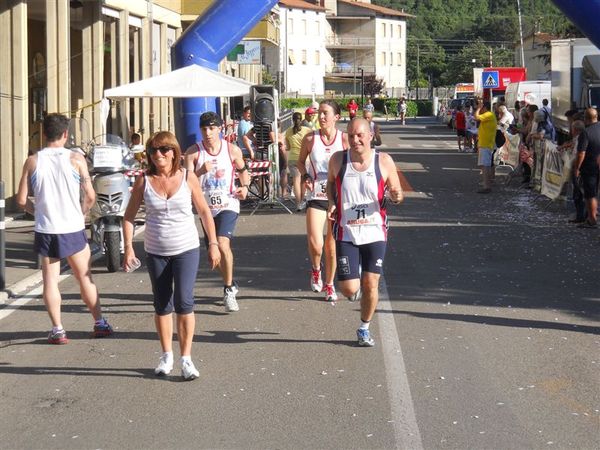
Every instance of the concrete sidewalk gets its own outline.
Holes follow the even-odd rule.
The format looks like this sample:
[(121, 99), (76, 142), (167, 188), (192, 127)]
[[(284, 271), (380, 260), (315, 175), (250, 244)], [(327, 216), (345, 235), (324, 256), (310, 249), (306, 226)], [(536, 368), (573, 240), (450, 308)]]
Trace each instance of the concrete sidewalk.
[(8, 213), (6, 216), (5, 243), (6, 247), (5, 260), (5, 290), (0, 292), (0, 305), (8, 303), (10, 298), (18, 295), (35, 286), (41, 282), (41, 271), (38, 265), (38, 256), (33, 250), (34, 222), (32, 218), (27, 217), (22, 213)]

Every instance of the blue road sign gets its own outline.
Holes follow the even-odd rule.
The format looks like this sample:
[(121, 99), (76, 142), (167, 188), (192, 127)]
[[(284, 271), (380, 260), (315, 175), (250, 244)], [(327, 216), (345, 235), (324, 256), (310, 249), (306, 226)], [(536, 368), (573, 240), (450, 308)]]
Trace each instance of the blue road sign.
[(484, 71), (482, 74), (482, 80), (483, 88), (488, 89), (500, 88), (499, 79), (499, 71)]

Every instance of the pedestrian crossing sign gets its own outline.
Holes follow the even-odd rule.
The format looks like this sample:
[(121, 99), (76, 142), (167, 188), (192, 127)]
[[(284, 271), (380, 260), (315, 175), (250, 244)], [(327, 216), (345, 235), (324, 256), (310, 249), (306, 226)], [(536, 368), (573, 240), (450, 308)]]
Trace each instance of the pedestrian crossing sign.
[(484, 71), (482, 74), (482, 80), (483, 88), (490, 89), (498, 88), (500, 87), (499, 82), (499, 72), (497, 71)]

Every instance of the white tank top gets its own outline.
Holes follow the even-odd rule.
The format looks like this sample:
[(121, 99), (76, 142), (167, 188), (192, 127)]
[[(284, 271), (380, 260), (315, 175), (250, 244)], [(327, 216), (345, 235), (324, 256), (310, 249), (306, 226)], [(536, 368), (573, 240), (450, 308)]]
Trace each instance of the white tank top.
[(379, 154), (375, 152), (367, 169), (361, 172), (355, 170), (346, 151), (344, 155), (342, 165), (339, 173), (336, 177), (336, 219), (333, 229), (335, 238), (340, 241), (350, 241), (357, 245), (387, 240), (387, 217), (386, 210), (382, 206), (384, 198), (385, 186), (379, 165)]
[(338, 151), (343, 151), (343, 132), (336, 129), (336, 134), (331, 144), (327, 145), (324, 141), (319, 130), (313, 132), (313, 145), (309, 157), (308, 173), (313, 179), (313, 190), (309, 192), (307, 200), (328, 200), (326, 188), (328, 172), (328, 166), (331, 155)]
[(44, 148), (37, 153), (37, 160), (36, 167), (31, 176), (31, 182), (35, 200), (35, 231), (48, 234), (62, 234), (78, 232), (85, 228), (85, 221), (81, 206), (81, 183), (79, 171), (71, 164), (71, 150), (62, 148)]
[(179, 189), (171, 198), (167, 199), (159, 195), (152, 187), (149, 181), (149, 177), (145, 178), (144, 199), (146, 207), (146, 226), (144, 236), (144, 248), (147, 253), (160, 256), (174, 256), (195, 248), (199, 247), (199, 235), (195, 223), (192, 208), (191, 192), (187, 182), (187, 171), (184, 170), (182, 182)]
[(198, 148), (198, 156), (195, 168), (195, 173), (198, 174), (201, 167), (207, 161), (211, 161), (212, 167), (210, 171), (202, 175), (198, 175), (203, 192), (213, 217), (224, 210), (230, 210), (239, 214), (240, 210), (240, 202), (235, 196), (235, 167), (229, 151), (229, 143), (221, 138), (221, 147), (216, 155), (210, 155), (202, 142), (196, 144)]

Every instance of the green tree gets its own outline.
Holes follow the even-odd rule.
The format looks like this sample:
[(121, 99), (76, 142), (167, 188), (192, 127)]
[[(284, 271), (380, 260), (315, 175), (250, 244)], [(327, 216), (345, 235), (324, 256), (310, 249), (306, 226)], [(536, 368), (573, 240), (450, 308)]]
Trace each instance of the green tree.
[[(519, 29), (517, 0), (372, 0), (372, 3), (407, 12), (417, 17), (407, 19), (407, 76), (411, 83), (417, 83), (417, 78), (422, 81), (430, 76), (434, 86), (453, 84), (471, 79), (473, 62), (480, 67), (489, 65), (489, 49), (492, 49), (493, 65), (513, 65), (514, 50), (519, 40)], [(558, 37), (581, 36), (578, 31), (553, 4), (551, 0), (520, 0), (522, 17), (522, 31), (525, 36), (535, 31), (546, 32)]]

